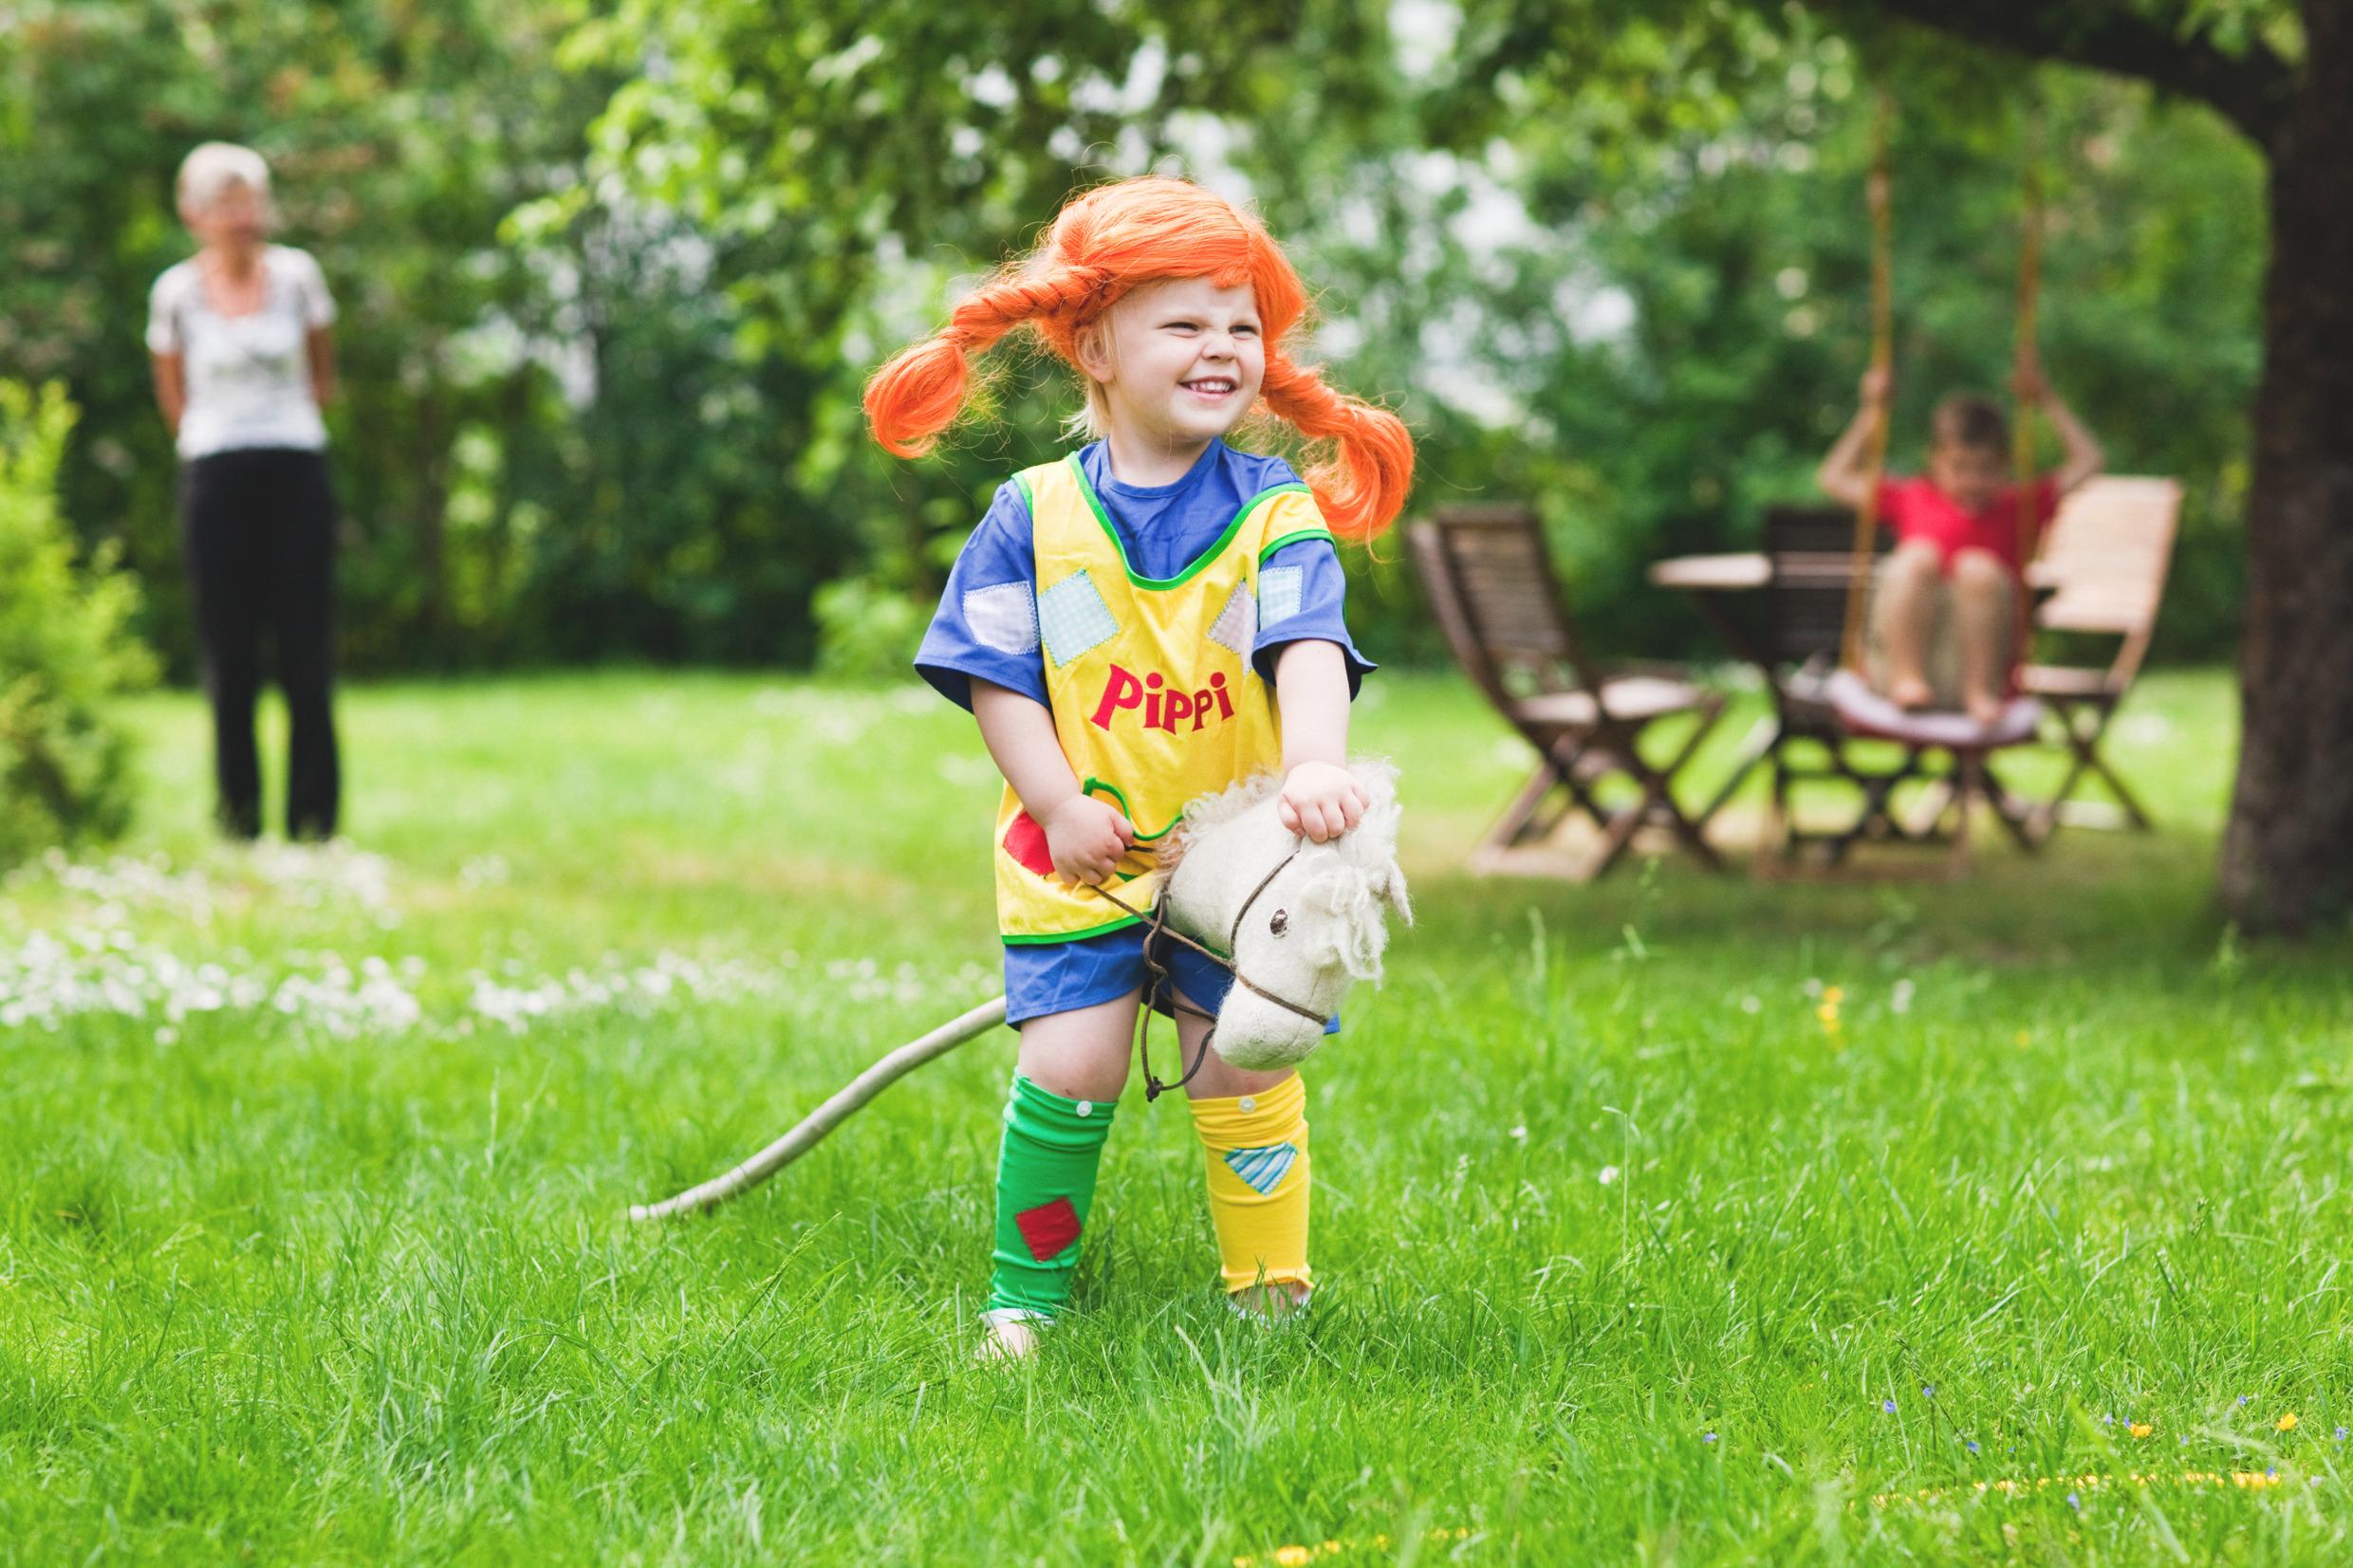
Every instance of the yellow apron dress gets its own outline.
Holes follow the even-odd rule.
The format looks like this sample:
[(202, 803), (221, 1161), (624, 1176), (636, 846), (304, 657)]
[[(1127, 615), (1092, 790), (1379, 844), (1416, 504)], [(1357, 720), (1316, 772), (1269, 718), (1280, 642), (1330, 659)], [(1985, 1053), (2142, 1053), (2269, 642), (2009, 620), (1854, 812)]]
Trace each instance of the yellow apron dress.
[[(1160, 884), (1155, 847), (1176, 826), (1187, 802), (1281, 762), (1281, 735), (1273, 691), (1256, 673), (1250, 658), (1260, 622), (1260, 565), (1273, 550), (1304, 538), (1331, 538), (1307, 487), (1295, 482), (1270, 488), (1247, 501), (1217, 540), (1173, 578), (1152, 579), (1134, 572), (1110, 520), (1074, 454), (1014, 476), (1030, 506), (1035, 559), (1034, 595), (1048, 697), (1059, 743), (1084, 790), (1118, 807), (1136, 829), (1137, 843), (1119, 867), (1112, 890), (1136, 909), (1148, 908)], [(1100, 934), (1138, 921), (1089, 888), (1064, 886), (1054, 873), (1044, 832), (1008, 785), (998, 812), (994, 863), (1000, 932), (1008, 944), (1057, 943)]]

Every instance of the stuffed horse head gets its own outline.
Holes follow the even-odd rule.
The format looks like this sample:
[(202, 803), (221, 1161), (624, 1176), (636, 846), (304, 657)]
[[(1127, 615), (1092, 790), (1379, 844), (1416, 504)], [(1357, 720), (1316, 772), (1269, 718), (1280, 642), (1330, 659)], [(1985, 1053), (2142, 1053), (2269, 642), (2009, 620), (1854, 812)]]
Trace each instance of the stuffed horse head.
[(1265, 1070), (1293, 1065), (1323, 1042), (1323, 1021), (1335, 1015), (1351, 982), (1380, 979), (1387, 937), (1385, 913), (1391, 908), (1411, 924), (1406, 884), (1395, 858), (1399, 819), (1393, 766), (1366, 760), (1350, 766), (1371, 801), (1357, 828), (1322, 845), (1284, 828), (1276, 813), (1281, 775), (1265, 772), (1192, 802), (1162, 860), (1169, 869), (1165, 894), (1171, 926), (1232, 959), (1238, 978), (1220, 1007), (1211, 1042), (1224, 1060), (1238, 1067)]

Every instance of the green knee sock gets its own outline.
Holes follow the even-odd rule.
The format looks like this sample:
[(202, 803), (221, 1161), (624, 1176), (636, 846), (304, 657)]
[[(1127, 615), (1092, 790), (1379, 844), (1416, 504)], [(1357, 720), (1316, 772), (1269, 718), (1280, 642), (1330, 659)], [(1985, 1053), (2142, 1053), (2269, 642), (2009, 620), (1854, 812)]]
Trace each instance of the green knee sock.
[(1099, 1165), (1115, 1105), (1069, 1099), (1044, 1089), (1016, 1073), (1009, 1095), (998, 1172), (993, 1266), (988, 1310), (1055, 1316), (1066, 1301), (1093, 1197)]

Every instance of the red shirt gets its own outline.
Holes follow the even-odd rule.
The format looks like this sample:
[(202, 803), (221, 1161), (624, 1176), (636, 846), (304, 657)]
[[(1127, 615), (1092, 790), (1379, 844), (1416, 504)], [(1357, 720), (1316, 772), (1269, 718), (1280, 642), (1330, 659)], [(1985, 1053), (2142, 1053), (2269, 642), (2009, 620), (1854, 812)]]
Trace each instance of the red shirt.
[[(1922, 539), (1936, 544), (1947, 568), (1958, 551), (1971, 548), (1991, 552), (2016, 572), (2021, 560), (2017, 501), (2021, 490), (2014, 484), (2003, 487), (1989, 508), (1979, 514), (1968, 512), (1925, 476), (1881, 480), (1878, 500), (1879, 517), (1892, 528), (1899, 544)], [(2030, 493), (2036, 538), (2051, 517), (2059, 496), (2055, 479), (2046, 476), (2035, 483)]]

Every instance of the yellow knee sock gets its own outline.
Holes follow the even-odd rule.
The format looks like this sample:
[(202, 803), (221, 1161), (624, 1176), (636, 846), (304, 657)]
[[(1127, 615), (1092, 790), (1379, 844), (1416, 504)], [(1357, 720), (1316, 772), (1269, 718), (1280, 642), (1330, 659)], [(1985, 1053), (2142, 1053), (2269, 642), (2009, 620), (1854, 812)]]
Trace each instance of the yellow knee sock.
[(1262, 1282), (1288, 1282), (1310, 1288), (1313, 1282), (1306, 1256), (1310, 1201), (1310, 1173), (1304, 1084), (1296, 1076), (1252, 1096), (1190, 1101), (1195, 1131), (1205, 1151), (1209, 1203), (1220, 1251), (1223, 1284), (1231, 1294)]

